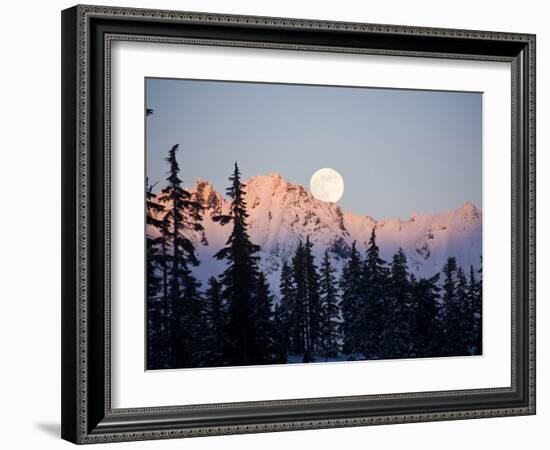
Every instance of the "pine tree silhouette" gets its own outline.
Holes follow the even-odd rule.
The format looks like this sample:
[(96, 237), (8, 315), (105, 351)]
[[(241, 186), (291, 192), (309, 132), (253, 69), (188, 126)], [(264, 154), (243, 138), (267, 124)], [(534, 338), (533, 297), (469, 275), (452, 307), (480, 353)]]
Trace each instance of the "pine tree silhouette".
[(384, 350), (383, 335), (385, 328), (385, 311), (388, 286), (388, 269), (385, 262), (380, 256), (379, 248), (376, 242), (376, 228), (372, 228), (371, 234), (367, 248), (365, 261), (363, 265), (363, 271), (361, 283), (363, 293), (363, 305), (359, 312), (360, 316), (361, 329), (358, 330), (360, 346), (362, 353), (369, 359), (385, 358)]
[(337, 356), (339, 352), (338, 338), (339, 314), (337, 286), (335, 274), (335, 270), (332, 266), (329, 255), (328, 250), (325, 251), (320, 270), (320, 292), (321, 312), (320, 317), (321, 321), (320, 328), (320, 349), (322, 354), (326, 359)]
[(305, 325), (306, 337), (305, 342), (306, 346), (304, 355), (303, 362), (308, 362), (312, 361), (318, 345), (319, 341), (321, 318), (321, 314), (319, 290), (319, 278), (312, 251), (312, 245), (308, 235), (304, 249), (304, 269), (306, 294), (304, 299), (305, 303)]
[(201, 360), (203, 366), (208, 367), (219, 366), (223, 366), (227, 364), (223, 354), (223, 350), (225, 342), (225, 329), (226, 313), (222, 299), (221, 290), (221, 286), (217, 279), (213, 276), (208, 279), (208, 286), (204, 296), (204, 305), (202, 310), (203, 316), (201, 323), (204, 329), (201, 333), (203, 342), (195, 344), (200, 346), (201, 355), (197, 359)]
[(295, 315), (296, 301), (296, 295), (293, 277), (293, 270), (285, 260), (282, 265), (280, 282), (279, 286), (280, 294), (280, 302), (276, 310), (276, 316), (278, 324), (280, 349), (280, 357), (286, 362), (288, 354), (291, 350), (295, 350), (296, 339), (298, 329)]
[(441, 319), (442, 335), (441, 356), (454, 356), (461, 355), (461, 337), (462, 331), (460, 328), (462, 316), (460, 306), (457, 295), (457, 268), (456, 258), (449, 257), (443, 269), (444, 280), (443, 285), (443, 293), (441, 309)]
[(252, 243), (248, 234), (246, 203), (244, 199), (246, 185), (241, 182), (240, 172), (236, 162), (233, 173), (229, 179), (232, 185), (226, 191), (231, 200), (230, 214), (213, 216), (213, 220), (224, 226), (232, 222), (233, 228), (225, 247), (215, 255), (218, 260), (227, 260), (228, 266), (221, 276), (222, 295), (228, 304), (228, 317), (226, 351), (226, 356), (230, 365), (244, 365), (254, 363), (253, 342), (256, 336), (256, 326), (253, 321), (253, 295), (256, 285), (258, 270), (258, 259), (256, 255), (260, 247)]
[(457, 339), (456, 343), (457, 354), (463, 355), (467, 355), (471, 353), (471, 332), (473, 324), (473, 313), (470, 309), (471, 301), (468, 284), (465, 274), (461, 267), (457, 267), (457, 288), (456, 292), (457, 302), (457, 307), (456, 312), (458, 316), (458, 328), (456, 333)]
[(478, 279), (475, 285), (472, 289), (472, 310), (474, 317), (472, 344), (475, 350), (473, 353), (477, 355), (482, 354), (482, 282), (482, 262), (480, 259), (480, 267), (478, 271)]
[(319, 343), (321, 320), (321, 310), (319, 292), (319, 278), (312, 251), (312, 244), (307, 236), (305, 246), (300, 240), (292, 261), (292, 285), (287, 284), (287, 304), (292, 308), (289, 313), (291, 352), (302, 356), (302, 362), (312, 362)]
[(164, 329), (164, 315), (163, 300), (161, 296), (161, 279), (157, 272), (157, 268), (160, 267), (161, 259), (159, 247), (160, 241), (160, 231), (161, 221), (156, 217), (164, 211), (164, 206), (155, 200), (156, 196), (153, 192), (154, 186), (150, 185), (146, 180), (146, 223), (147, 227), (146, 238), (146, 277), (147, 299), (147, 319), (148, 323), (147, 346), (147, 365), (148, 369), (153, 369), (162, 367), (162, 356), (157, 350), (163, 347)]
[(307, 344), (307, 322), (306, 317), (307, 311), (306, 307), (307, 289), (305, 262), (305, 248), (300, 240), (292, 260), (293, 294), (293, 302), (290, 316), (292, 325), (291, 332), (291, 352), (295, 354), (305, 355)]
[(385, 358), (393, 358), (408, 357), (410, 353), (410, 349), (412, 342), (412, 337), (410, 328), (411, 320), (411, 286), (408, 273), (408, 269), (406, 257), (402, 249), (400, 247), (393, 257), (389, 273), (387, 294), (385, 298), (383, 342)]
[(193, 331), (196, 319), (199, 315), (200, 303), (198, 289), (200, 285), (192, 275), (188, 265), (198, 265), (198, 260), (195, 254), (195, 247), (189, 236), (190, 232), (202, 231), (201, 205), (193, 200), (191, 194), (182, 187), (182, 182), (179, 176), (179, 166), (176, 156), (179, 147), (176, 143), (170, 150), (166, 161), (169, 166), (167, 185), (161, 192), (160, 201), (166, 204), (166, 214), (163, 221), (163, 230), (165, 234), (165, 246), (169, 246), (170, 253), (166, 256), (169, 263), (168, 275), (169, 279), (167, 310), (169, 315), (168, 322), (168, 335), (172, 345), (167, 346), (169, 353), (168, 358), (170, 366), (185, 367), (191, 364), (192, 359)]
[(251, 351), (253, 360), (257, 364), (269, 364), (278, 362), (279, 350), (276, 338), (273, 307), (273, 297), (271, 293), (266, 279), (263, 273), (259, 272), (257, 278), (252, 305), (253, 305), (251, 319), (254, 324), (255, 331), (252, 342)]
[(275, 344), (274, 353), (275, 363), (279, 363), (283, 364), (288, 362), (289, 348), (289, 344), (288, 325), (286, 324), (287, 314), (284, 309), (283, 305), (280, 303), (274, 306), (273, 322), (274, 324), (274, 338)]
[(354, 241), (353, 242), (350, 256), (343, 269), (340, 282), (341, 296), (341, 310), (342, 314), (341, 333), (343, 341), (343, 353), (350, 355), (350, 359), (357, 359), (362, 350), (361, 346), (362, 342), (361, 335), (364, 329), (363, 316), (361, 311), (363, 299), (362, 270), (362, 263)]
[(440, 274), (439, 273), (427, 279), (423, 277), (417, 281), (414, 277), (411, 277), (412, 292), (411, 329), (412, 344), (411, 357), (426, 357), (437, 356), (442, 337), (441, 333), (440, 324), (438, 320), (439, 308), (439, 282)]
[(175, 348), (176, 364), (177, 367), (201, 367), (206, 365), (203, 345), (208, 331), (205, 323), (204, 302), (199, 291), (201, 285), (192, 274), (190, 270), (186, 265), (180, 266), (181, 282), (180, 301), (176, 302), (174, 309), (175, 317), (175, 334), (176, 344)]

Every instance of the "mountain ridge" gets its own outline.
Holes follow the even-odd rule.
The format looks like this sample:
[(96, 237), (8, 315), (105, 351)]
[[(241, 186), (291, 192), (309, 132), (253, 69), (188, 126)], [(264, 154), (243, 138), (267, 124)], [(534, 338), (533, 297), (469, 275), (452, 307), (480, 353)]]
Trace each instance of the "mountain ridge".
[[(249, 233), (252, 242), (260, 246), (260, 267), (266, 274), (275, 295), (278, 296), (278, 284), (282, 262), (290, 260), (299, 241), (309, 238), (313, 245), (313, 252), (318, 265), (323, 252), (328, 249), (336, 269), (340, 271), (354, 241), (363, 256), (372, 230), (376, 229), (377, 242), (382, 257), (388, 262), (399, 247), (403, 248), (409, 264), (409, 271), (417, 277), (429, 277), (440, 271), (449, 255), (456, 257), (458, 265), (467, 271), (472, 265), (476, 271), (481, 266), (482, 238), (482, 213), (473, 203), (467, 201), (459, 208), (432, 214), (412, 214), (408, 221), (398, 218), (377, 220), (368, 215), (360, 215), (345, 211), (337, 204), (318, 200), (303, 186), (286, 181), (279, 173), (252, 176), (246, 181), (245, 200), (247, 204)], [(215, 215), (228, 212), (230, 203), (206, 180), (198, 179), (189, 190), (195, 200), (203, 206), (203, 232), (194, 232), (192, 236), (201, 264), (193, 269), (197, 277), (204, 285), (209, 277), (221, 273), (226, 264), (215, 259), (214, 254), (224, 246), (231, 231), (230, 225), (223, 227), (211, 219)]]

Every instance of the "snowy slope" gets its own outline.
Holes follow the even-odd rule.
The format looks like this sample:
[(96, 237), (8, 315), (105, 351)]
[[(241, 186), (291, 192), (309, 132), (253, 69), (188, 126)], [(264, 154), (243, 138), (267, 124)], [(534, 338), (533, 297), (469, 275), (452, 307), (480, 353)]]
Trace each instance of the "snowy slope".
[[(246, 183), (246, 199), (249, 215), (249, 231), (252, 241), (261, 246), (261, 267), (268, 277), (274, 293), (278, 295), (278, 283), (282, 261), (290, 259), (298, 242), (309, 236), (318, 262), (325, 248), (329, 248), (333, 261), (339, 270), (343, 259), (349, 254), (352, 243), (356, 241), (359, 250), (363, 255), (372, 230), (376, 226), (377, 242), (381, 251), (381, 256), (388, 261), (398, 248), (402, 247), (407, 256), (410, 271), (419, 277), (427, 277), (439, 272), (448, 256), (455, 256), (459, 265), (468, 271), (471, 264), (476, 269), (480, 266), (482, 230), (481, 212), (472, 204), (467, 202), (461, 208), (432, 215), (414, 215), (407, 220), (398, 219), (376, 220), (368, 216), (360, 216), (344, 211), (336, 204), (319, 201), (300, 185), (289, 183), (277, 174), (251, 177)], [(224, 246), (231, 230), (230, 223), (224, 227), (212, 221), (211, 216), (228, 211), (229, 203), (206, 181), (198, 179), (191, 191), (195, 197), (205, 208), (203, 215), (204, 236), (198, 233), (193, 237), (202, 264), (194, 270), (198, 278), (205, 284), (209, 276), (218, 274), (224, 269), (224, 263), (216, 260), (213, 255)], [(205, 236), (209, 245), (201, 244)]]

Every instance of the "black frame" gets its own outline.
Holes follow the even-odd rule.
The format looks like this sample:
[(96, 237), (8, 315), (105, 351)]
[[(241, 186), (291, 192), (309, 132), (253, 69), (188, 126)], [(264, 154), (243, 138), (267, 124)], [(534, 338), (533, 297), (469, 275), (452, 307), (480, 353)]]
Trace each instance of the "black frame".
[[(90, 6), (79, 6), (62, 11), (62, 437), (74, 443), (88, 443), (241, 433), (535, 414), (535, 35), (290, 19)], [(512, 64), (512, 325), (512, 385), (505, 388), (467, 390), (274, 401), (129, 409), (112, 409), (110, 398), (110, 129), (110, 43), (115, 40), (127, 40), (253, 47), (297, 50), (506, 61)]]

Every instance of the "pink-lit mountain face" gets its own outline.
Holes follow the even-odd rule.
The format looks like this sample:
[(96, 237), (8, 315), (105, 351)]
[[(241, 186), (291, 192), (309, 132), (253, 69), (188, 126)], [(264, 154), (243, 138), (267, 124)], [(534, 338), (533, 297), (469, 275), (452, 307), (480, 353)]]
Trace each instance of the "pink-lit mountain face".
[[(476, 271), (481, 265), (482, 239), (482, 222), (481, 211), (468, 201), (461, 208), (431, 215), (414, 214), (407, 220), (398, 219), (380, 220), (343, 211), (337, 204), (323, 202), (314, 198), (304, 187), (287, 182), (278, 174), (251, 177), (246, 183), (246, 199), (249, 216), (248, 220), (250, 240), (261, 247), (260, 267), (269, 279), (274, 294), (278, 296), (278, 289), (281, 265), (284, 260), (290, 261), (299, 241), (305, 241), (308, 236), (313, 245), (313, 250), (318, 266), (325, 249), (328, 249), (336, 268), (340, 271), (354, 241), (363, 257), (372, 229), (376, 226), (376, 235), (382, 258), (388, 261), (400, 246), (406, 254), (410, 272), (417, 277), (428, 277), (440, 272), (448, 256), (456, 257), (458, 265), (468, 272), (471, 264)], [(205, 284), (209, 277), (219, 275), (225, 269), (225, 262), (216, 260), (214, 256), (225, 244), (231, 231), (231, 224), (223, 227), (212, 220), (212, 216), (229, 211), (229, 202), (206, 181), (198, 180), (191, 190), (196, 200), (204, 206), (203, 221), (204, 231), (193, 236), (201, 264), (193, 269), (198, 279)]]

